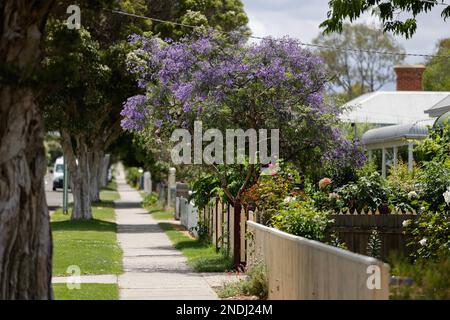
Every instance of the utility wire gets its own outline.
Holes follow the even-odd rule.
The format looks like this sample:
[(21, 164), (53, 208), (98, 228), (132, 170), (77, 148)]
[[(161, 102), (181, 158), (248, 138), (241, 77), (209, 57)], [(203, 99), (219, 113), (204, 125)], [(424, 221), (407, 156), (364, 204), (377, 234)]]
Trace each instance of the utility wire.
[[(401, 56), (421, 57), (430, 58), (450, 58), (450, 55), (435, 55), (431, 54), (409, 53), (399, 53), (382, 51), (370, 50), (357, 49), (344, 47), (336, 47), (327, 45), (313, 44), (304, 42), (299, 39), (297, 39), (301, 45), (309, 47), (323, 48), (327, 49), (331, 49), (339, 51), (356, 52), (374, 54), (382, 55)], [(136, 18), (149, 20), (162, 23), (168, 23), (173, 25), (178, 26), (194, 29), (198, 28), (199, 26), (190, 25), (166, 20), (139, 15), (126, 12), (118, 10), (110, 9), (103, 9), (113, 13), (132, 17)], [(248, 37), (253, 39), (262, 40), (275, 40), (271, 37), (263, 37), (259, 36), (245, 35)], [(236, 32), (230, 32), (222, 31), (214, 29), (214, 31), (224, 34), (232, 34)], [(436, 3), (431, 0), (421, 0), (427, 2), (431, 2)]]

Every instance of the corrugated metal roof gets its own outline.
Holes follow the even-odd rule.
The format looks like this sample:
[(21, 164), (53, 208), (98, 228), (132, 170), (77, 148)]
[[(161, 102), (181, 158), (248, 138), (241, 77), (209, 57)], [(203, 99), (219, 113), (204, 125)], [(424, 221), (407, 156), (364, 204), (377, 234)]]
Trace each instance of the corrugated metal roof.
[(346, 122), (366, 123), (387, 124), (405, 124), (429, 118), (425, 111), (431, 108), (439, 102), (446, 98), (450, 97), (450, 92), (411, 91), (378, 91), (371, 93), (365, 94), (346, 103), (343, 107), (349, 110), (341, 115), (341, 119)]
[(424, 138), (428, 133), (428, 126), (433, 126), (435, 119), (428, 119), (426, 120), (422, 120), (407, 124), (393, 125), (383, 127), (369, 130), (363, 134), (362, 139), (362, 143), (365, 145), (384, 143), (402, 139), (402, 138), (409, 139), (417, 139)]
[(450, 111), (450, 95), (448, 96), (437, 103), (432, 107), (424, 112), (428, 113), (431, 116), (436, 117), (441, 115), (449, 111)]

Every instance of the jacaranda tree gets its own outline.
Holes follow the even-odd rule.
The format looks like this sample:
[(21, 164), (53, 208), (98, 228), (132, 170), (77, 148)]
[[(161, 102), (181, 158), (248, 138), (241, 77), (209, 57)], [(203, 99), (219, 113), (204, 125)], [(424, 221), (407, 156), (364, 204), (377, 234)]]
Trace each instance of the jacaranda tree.
[[(174, 42), (132, 35), (129, 40), (138, 47), (128, 58), (130, 71), (136, 75), (142, 94), (129, 98), (124, 105), (122, 127), (155, 141), (168, 141), (174, 128), (185, 128), (192, 132), (196, 120), (202, 120), (203, 129), (216, 128), (223, 132), (227, 129), (279, 129), (279, 141), (280, 157), (296, 164), (304, 174), (316, 169), (327, 152), (333, 148), (333, 127), (338, 123), (339, 109), (325, 103), (323, 95), (327, 77), (320, 59), (304, 48), (295, 40), (288, 38), (264, 40), (256, 44), (247, 44), (244, 38), (236, 36), (225, 37), (211, 32), (205, 35), (196, 35)], [(239, 215), (242, 195), (260, 173), (256, 165), (238, 165), (246, 168), (245, 178), (236, 192), (231, 192), (227, 180), (227, 171), (213, 164), (221, 180), (224, 193), (235, 209), (235, 214)], [(234, 252), (239, 252), (239, 241), (235, 241)], [(239, 255), (235, 256), (235, 262), (239, 263)], [(234, 229), (239, 233), (239, 223)]]

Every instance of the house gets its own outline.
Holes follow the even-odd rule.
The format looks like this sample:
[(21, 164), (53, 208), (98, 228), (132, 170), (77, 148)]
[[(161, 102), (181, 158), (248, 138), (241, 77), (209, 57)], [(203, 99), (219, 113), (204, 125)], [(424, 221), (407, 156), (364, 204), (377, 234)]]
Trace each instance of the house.
[(348, 102), (343, 106), (350, 111), (342, 114), (342, 120), (356, 124), (361, 123), (368, 123), (377, 125), (382, 127), (369, 130), (362, 135), (362, 142), (371, 159), (375, 152), (378, 159), (381, 159), (381, 173), (386, 176), (387, 166), (395, 166), (400, 159), (408, 163), (409, 171), (413, 170), (413, 149), (415, 142), (427, 136), (429, 126), (432, 126), (437, 118), (450, 110), (450, 92), (439, 92), (423, 91), (422, 82), (422, 75), (425, 69), (424, 65), (403, 65), (395, 67), (397, 79), (397, 91), (381, 91), (365, 94)]

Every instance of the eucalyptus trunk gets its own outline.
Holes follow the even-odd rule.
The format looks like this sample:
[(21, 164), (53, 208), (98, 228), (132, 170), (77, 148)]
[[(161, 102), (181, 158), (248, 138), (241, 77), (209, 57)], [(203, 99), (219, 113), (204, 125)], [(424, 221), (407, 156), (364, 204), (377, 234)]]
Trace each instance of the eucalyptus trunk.
[[(46, 170), (46, 157), (43, 143), (44, 135), (43, 120), (36, 104), (34, 91), (26, 85), (26, 81), (19, 83), (14, 76), (2, 76), (0, 87), (0, 299), (51, 299), (53, 295), (51, 285), (52, 255), (52, 243), (49, 218), (44, 189), (44, 177)], [(3, 0), (0, 4), (0, 60), (1, 72), (10, 67), (12, 72), (33, 73), (40, 58), (39, 48), (47, 16), (53, 1)]]
[(73, 194), (73, 206), (71, 216), (71, 220), (88, 220), (93, 218), (92, 213), (90, 193), (90, 169), (89, 164), (90, 152), (88, 143), (85, 135), (81, 133), (71, 134), (67, 130), (63, 129), (61, 132), (63, 150), (66, 156), (70, 178), (72, 194)]
[(102, 187), (100, 179), (103, 162), (104, 152), (96, 150), (91, 150), (89, 158), (90, 184), (90, 197), (92, 202), (100, 201), (100, 188)]

